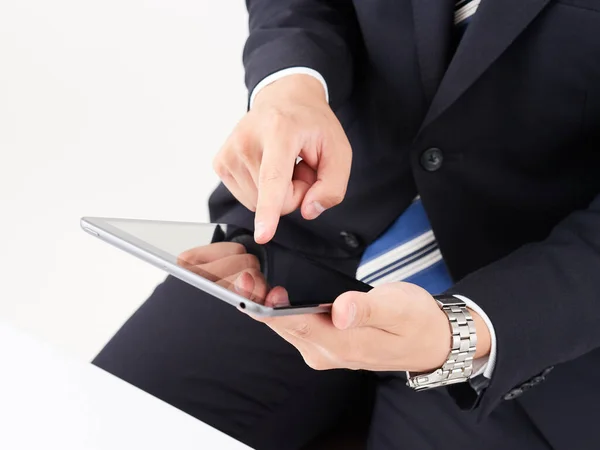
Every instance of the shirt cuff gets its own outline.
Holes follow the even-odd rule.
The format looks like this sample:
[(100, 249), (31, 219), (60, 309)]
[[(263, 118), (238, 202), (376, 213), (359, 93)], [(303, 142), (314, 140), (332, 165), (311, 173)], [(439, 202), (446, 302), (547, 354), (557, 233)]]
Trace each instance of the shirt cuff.
[(497, 350), (497, 342), (494, 328), (491, 321), (484, 311), (474, 302), (468, 298), (461, 295), (455, 295), (453, 296), (465, 302), (468, 308), (477, 313), (482, 319), (487, 326), (489, 330), (491, 338), (491, 348), (489, 356), (475, 359), (473, 362), (474, 369), (471, 378), (481, 375), (488, 379), (491, 379), (495, 367)]
[(325, 91), (326, 101), (329, 102), (329, 97), (327, 83), (320, 73), (312, 69), (305, 67), (291, 67), (276, 72), (266, 77), (258, 83), (251, 93), (249, 104), (250, 109), (251, 109), (256, 96), (264, 87), (286, 76), (298, 74), (310, 75), (320, 81)]

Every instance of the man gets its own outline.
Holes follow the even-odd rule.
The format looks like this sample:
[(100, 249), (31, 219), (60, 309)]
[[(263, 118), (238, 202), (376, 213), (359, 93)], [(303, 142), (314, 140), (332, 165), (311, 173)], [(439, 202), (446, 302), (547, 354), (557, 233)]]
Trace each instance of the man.
[[(372, 410), (368, 449), (590, 449), (598, 447), (600, 340), (600, 106), (600, 5), (597, 0), (410, 0), (249, 0), (250, 32), (244, 55), (251, 107), (214, 161), (223, 183), (211, 198), (212, 220), (254, 227), (256, 242), (277, 241), (378, 286), (367, 294), (347, 293), (336, 299), (331, 316), (300, 316), (266, 321), (268, 327), (174, 280), (165, 281), (100, 354), (95, 363), (258, 449), (298, 449), (343, 419), (347, 408)], [(374, 406), (365, 400), (374, 389)]]

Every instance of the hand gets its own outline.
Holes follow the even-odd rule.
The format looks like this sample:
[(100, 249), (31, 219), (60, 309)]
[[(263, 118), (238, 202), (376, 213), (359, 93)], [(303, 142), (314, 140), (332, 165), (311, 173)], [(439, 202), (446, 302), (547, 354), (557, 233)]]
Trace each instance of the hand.
[[(287, 214), (301, 207), (301, 213), (305, 219), (314, 219), (327, 209), (339, 204), (344, 198), (349, 177), (351, 162), (351, 149), (342, 127), (326, 101), (323, 88), (319, 81), (307, 75), (289, 75), (265, 87), (256, 97), (252, 108), (238, 124), (214, 160), (214, 169), (225, 185), (238, 200), (249, 209), (255, 212), (255, 240), (259, 243), (267, 243), (274, 235), (281, 215)], [(296, 163), (298, 157), (303, 159)]]
[(227, 242), (218, 242), (188, 250), (180, 254), (177, 261), (178, 265), (243, 296), (252, 301), (263, 303), (267, 297), (268, 289), (267, 283), (262, 273), (258, 259), (253, 255), (247, 253), (245, 247), (239, 243)]
[[(337, 298), (333, 304), (331, 316), (319, 314), (260, 319), (287, 341), (298, 349), (309, 366), (318, 370), (341, 368), (377, 371), (407, 371), (424, 372), (436, 370), (446, 362), (451, 346), (451, 333), (448, 318), (428, 292), (416, 285), (405, 283), (392, 283), (376, 287), (368, 293), (348, 292)], [(491, 344), (489, 331), (480, 316), (472, 311), (478, 338), (476, 358), (489, 354)]]

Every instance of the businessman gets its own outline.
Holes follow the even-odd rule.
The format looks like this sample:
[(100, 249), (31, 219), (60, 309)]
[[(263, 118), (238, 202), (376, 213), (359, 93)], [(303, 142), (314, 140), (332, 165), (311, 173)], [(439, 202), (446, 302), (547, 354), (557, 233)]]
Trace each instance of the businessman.
[[(251, 29), (244, 54), (250, 108), (215, 158), (214, 167), (223, 182), (210, 199), (211, 220), (253, 228), (256, 242), (276, 241), (375, 286), (368, 294), (348, 292), (336, 299), (331, 315), (303, 315), (260, 322), (171, 278), (162, 284), (97, 357), (96, 364), (258, 449), (302, 449), (334, 427), (358, 417), (369, 425), (366, 440), (354, 443), (370, 449), (596, 449), (600, 438), (600, 171), (600, 1), (591, 0), (247, 0)], [(309, 285), (311, 273), (295, 273), (292, 260), (277, 262)], [(253, 282), (240, 273), (239, 287)]]

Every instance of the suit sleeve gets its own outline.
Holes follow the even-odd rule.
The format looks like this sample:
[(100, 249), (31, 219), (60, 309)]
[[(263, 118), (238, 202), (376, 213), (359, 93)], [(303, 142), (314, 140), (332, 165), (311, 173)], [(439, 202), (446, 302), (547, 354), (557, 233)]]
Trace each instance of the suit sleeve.
[(347, 98), (352, 88), (353, 62), (352, 54), (358, 43), (358, 27), (352, 2), (345, 0), (246, 0), (249, 16), (249, 36), (244, 49), (243, 59), (245, 68), (248, 91), (252, 92), (259, 82), (275, 72), (292, 67), (304, 67), (312, 69), (321, 74), (326, 81), (329, 89), (330, 103), (334, 109)]
[(490, 413), (511, 390), (554, 365), (570, 361), (600, 347), (600, 194), (583, 210), (575, 211), (555, 227), (548, 237), (543, 241), (526, 245), (504, 258), (469, 275), (455, 285), (449, 293), (464, 295), (476, 301), (486, 312), (494, 326), (498, 344), (494, 374), (487, 387), (480, 396), (475, 396), (469, 387), (456, 385), (449, 390), (463, 408), (478, 408), (480, 419)]

